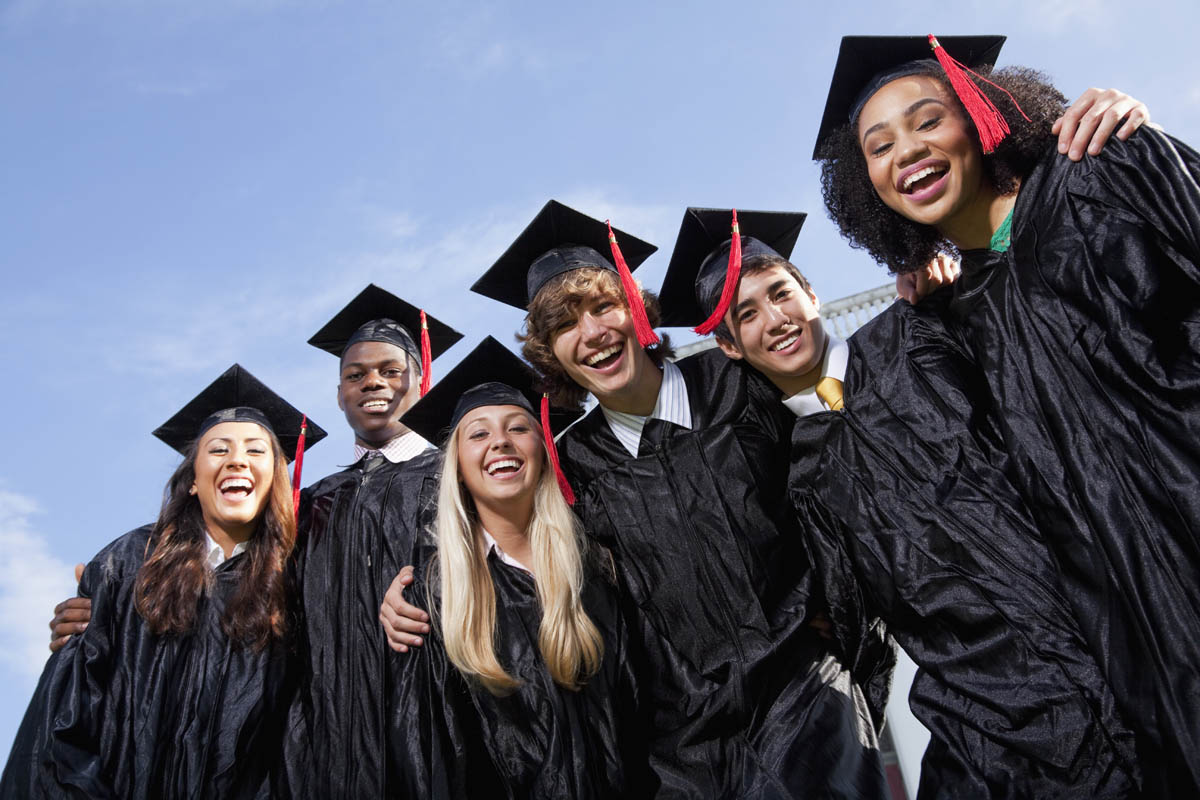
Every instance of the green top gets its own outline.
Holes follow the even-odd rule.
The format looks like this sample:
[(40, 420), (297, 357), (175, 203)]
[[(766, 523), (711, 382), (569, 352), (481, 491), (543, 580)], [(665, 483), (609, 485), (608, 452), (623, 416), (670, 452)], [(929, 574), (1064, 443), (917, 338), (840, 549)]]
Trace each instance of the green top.
[(1002, 253), (1007, 251), (1011, 243), (1013, 210), (1010, 211), (993, 235), (989, 244), (989, 249), (993, 251)]

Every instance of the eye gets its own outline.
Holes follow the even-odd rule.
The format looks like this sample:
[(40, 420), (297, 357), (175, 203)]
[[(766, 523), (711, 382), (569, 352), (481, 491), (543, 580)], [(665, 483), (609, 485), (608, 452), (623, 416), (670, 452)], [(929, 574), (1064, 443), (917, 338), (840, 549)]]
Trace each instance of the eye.
[(211, 455), (223, 455), (229, 453), (228, 447), (224, 445), (213, 445), (209, 447), (207, 452)]
[(468, 437), (470, 440), (475, 441), (481, 440), (487, 437), (488, 433), (486, 429), (481, 428), (471, 432)]
[(263, 447), (259, 446), (255, 446), (248, 448), (247, 452), (253, 455), (265, 455), (267, 451)]
[(555, 333), (561, 333), (575, 326), (576, 320), (572, 318), (570, 319), (566, 319), (560, 322), (554, 329)]
[(884, 154), (890, 150), (892, 146), (892, 142), (885, 142), (874, 147), (871, 151), (871, 156), (879, 156)]
[(363, 377), (363, 373), (357, 371), (353, 372), (350, 372), (343, 375), (343, 380), (350, 382), (356, 382)]
[(752, 308), (746, 308), (738, 316), (738, 322), (744, 323), (752, 319), (756, 315), (756, 310)]
[(385, 369), (382, 373), (384, 377), (391, 378), (400, 377), (404, 374), (404, 370), (397, 368), (391, 368)]
[(922, 122), (917, 126), (917, 130), (929, 130), (937, 126), (941, 122), (942, 118), (939, 114), (939, 116), (934, 116), (927, 119)]
[(603, 301), (597, 305), (595, 311), (596, 314), (602, 314), (606, 313), (614, 308), (615, 304), (610, 301)]
[(510, 431), (516, 433), (528, 433), (531, 429), (527, 424), (523, 423), (519, 423), (511, 426), (509, 428)]
[(789, 289), (784, 289), (779, 291), (776, 295), (776, 299), (780, 300), (784, 300), (790, 297), (793, 292)]

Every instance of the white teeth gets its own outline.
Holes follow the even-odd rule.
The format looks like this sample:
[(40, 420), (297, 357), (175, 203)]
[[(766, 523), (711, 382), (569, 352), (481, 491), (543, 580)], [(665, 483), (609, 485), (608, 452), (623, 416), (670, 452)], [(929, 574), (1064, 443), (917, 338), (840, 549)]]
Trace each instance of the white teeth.
[(622, 347), (618, 344), (605, 349), (585, 359), (585, 365), (592, 366), (599, 362), (620, 352)]
[(788, 347), (800, 338), (799, 334), (795, 334), (775, 345), (769, 349), (773, 352), (778, 351)]
[(488, 474), (493, 474), (498, 470), (502, 468), (508, 468), (519, 469), (522, 463), (517, 460), (513, 459), (504, 459), (492, 463), (488, 465), (487, 470)]
[(385, 400), (371, 400), (361, 404), (364, 409), (386, 408), (389, 402)]
[(245, 489), (248, 491), (252, 489), (252, 483), (248, 478), (231, 477), (225, 479), (220, 483), (219, 490), (224, 491), (232, 489)]
[(905, 180), (903, 184), (904, 191), (909, 191), (913, 184), (927, 176), (943, 171), (941, 167), (929, 166), (909, 175)]

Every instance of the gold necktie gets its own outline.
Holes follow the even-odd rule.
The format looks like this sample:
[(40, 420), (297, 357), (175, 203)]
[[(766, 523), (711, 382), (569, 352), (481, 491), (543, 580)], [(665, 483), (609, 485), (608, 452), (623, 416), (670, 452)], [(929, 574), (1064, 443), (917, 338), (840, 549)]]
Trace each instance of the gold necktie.
[(830, 409), (834, 411), (841, 411), (843, 407), (843, 383), (838, 379), (826, 376), (816, 383), (815, 391), (819, 399)]

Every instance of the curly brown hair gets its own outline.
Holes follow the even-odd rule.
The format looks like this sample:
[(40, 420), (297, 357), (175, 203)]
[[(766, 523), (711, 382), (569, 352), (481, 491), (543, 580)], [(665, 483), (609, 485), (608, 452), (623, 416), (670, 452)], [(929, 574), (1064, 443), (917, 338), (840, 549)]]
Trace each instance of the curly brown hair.
[[(195, 480), (196, 441), (189, 446), (186, 457), (166, 484), (163, 506), (148, 543), (150, 554), (137, 573), (134, 592), (135, 607), (153, 634), (185, 634), (193, 630), (199, 602), (211, 588), (213, 574), (206, 561), (207, 551), (206, 530), (199, 499), (189, 491)], [(261, 651), (273, 637), (282, 637), (287, 631), (288, 595), (285, 567), (297, 537), (290, 478), (281, 445), (274, 433), (268, 431), (274, 455), (273, 476), (269, 500), (243, 556), (247, 561), (238, 587), (225, 610), (221, 626), (231, 640)]]
[[(528, 308), (524, 330), (517, 334), (525, 359), (537, 369), (541, 376), (541, 390), (548, 393), (553, 404), (566, 408), (579, 408), (587, 397), (587, 391), (572, 380), (554, 355), (553, 346), (560, 324), (576, 318), (584, 301), (597, 294), (628, 309), (628, 304), (616, 272), (595, 267), (585, 267), (566, 272), (551, 279), (540, 289)], [(658, 327), (661, 318), (657, 295), (642, 289), (642, 299), (651, 327)], [(673, 355), (668, 336), (660, 333), (661, 343), (645, 350), (655, 365), (660, 367), (665, 359)]]
[[(873, 189), (854, 124), (846, 124), (830, 135), (821, 151), (821, 183), (826, 209), (844, 237), (855, 249), (865, 249), (879, 263), (900, 274), (923, 268), (941, 251), (957, 251), (935, 228), (912, 222), (886, 206)], [(990, 153), (983, 156), (984, 175), (1001, 195), (1013, 193), (1045, 153), (1053, 138), (1050, 127), (1066, 108), (1066, 98), (1038, 71), (1021, 67), (1009, 67), (999, 70), (982, 69), (978, 71), (1012, 94), (1030, 120), (1024, 120), (1001, 90), (973, 77), (971, 78), (1005, 115), (1012, 132)], [(937, 62), (930, 59), (928, 68), (917, 73), (939, 80), (967, 122), (972, 135), (977, 136), (974, 127)]]

